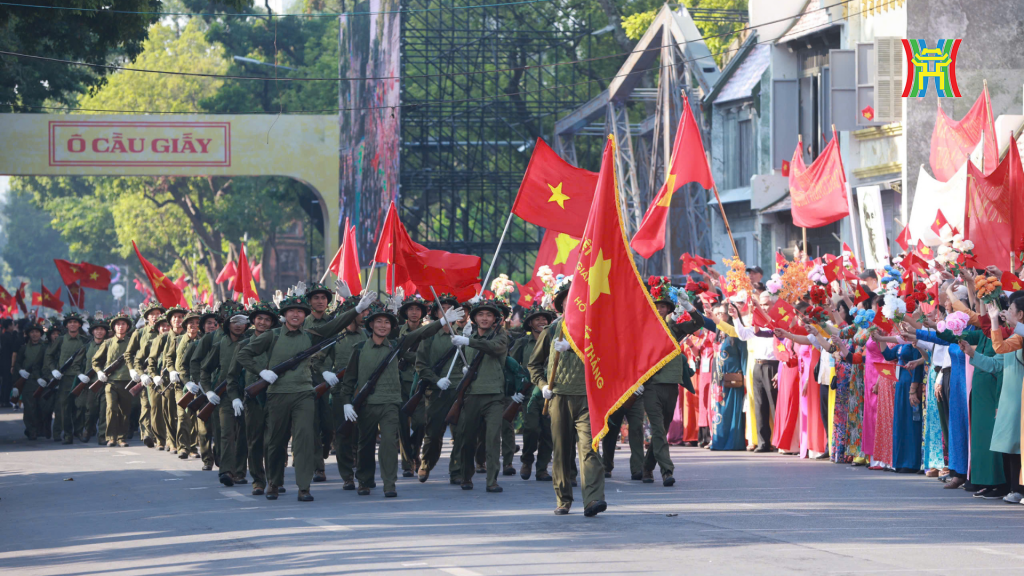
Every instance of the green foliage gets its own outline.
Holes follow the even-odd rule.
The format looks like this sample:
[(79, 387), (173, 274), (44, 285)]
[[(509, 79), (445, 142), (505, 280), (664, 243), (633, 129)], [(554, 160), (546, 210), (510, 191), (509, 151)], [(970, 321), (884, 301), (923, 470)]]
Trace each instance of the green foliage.
[(628, 38), (632, 40), (639, 40), (651, 25), (659, 9), (653, 9), (648, 11), (638, 12), (624, 18), (623, 21), (623, 28)]
[[(733, 22), (696, 21), (695, 24), (705, 37), (705, 42), (720, 67), (722, 63), (722, 57), (721, 53), (735, 37), (735, 32), (743, 28), (745, 24)], [(653, 21), (660, 7), (656, 7), (650, 10), (633, 13), (623, 19), (623, 28), (627, 36), (634, 41), (642, 37)], [(684, 4), (689, 8), (747, 10), (748, 0), (685, 0)]]
[(9, 281), (11, 285), (4, 285), (12, 294), (17, 287), (16, 280), (26, 280), (38, 292), (38, 283), (41, 279), (52, 291), (63, 285), (53, 263), (54, 258), (65, 259), (69, 257), (68, 247), (57, 230), (51, 226), (49, 214), (35, 206), (30, 193), (26, 193), (21, 187), (19, 179), (12, 179), (12, 186), (2, 207), (3, 211), (2, 223), (6, 239), (0, 254), (13, 273)]

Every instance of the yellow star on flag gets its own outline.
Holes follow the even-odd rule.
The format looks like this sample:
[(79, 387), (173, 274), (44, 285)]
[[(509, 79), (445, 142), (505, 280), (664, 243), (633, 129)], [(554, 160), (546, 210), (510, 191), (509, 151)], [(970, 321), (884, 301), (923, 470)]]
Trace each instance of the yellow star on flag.
[(590, 303), (592, 306), (601, 294), (610, 294), (609, 276), (611, 264), (611, 259), (603, 259), (603, 250), (599, 250), (597, 257), (593, 262), (588, 272), (589, 298)]
[(676, 175), (670, 173), (667, 179), (666, 193), (662, 199), (658, 204), (658, 206), (663, 207), (670, 207), (671, 198), (675, 190), (675, 185)]
[(77, 267), (73, 266), (71, 266), (70, 269), (72, 273), (77, 274), (79, 271)]
[(569, 200), (571, 198), (562, 193), (562, 184), (560, 181), (557, 186), (548, 185), (551, 190), (551, 196), (547, 202), (555, 202), (563, 209), (565, 208), (564, 203), (565, 200)]
[(158, 273), (155, 277), (156, 278), (156, 282), (154, 288), (158, 287), (162, 285), (165, 279), (164, 275), (162, 273)]
[(555, 242), (557, 250), (556, 256), (553, 265), (564, 263), (567, 263), (570, 252), (578, 246), (581, 241), (564, 233), (560, 233), (556, 238)]
[(94, 272), (90, 274), (90, 279), (93, 280), (97, 280), (98, 278), (98, 273)]

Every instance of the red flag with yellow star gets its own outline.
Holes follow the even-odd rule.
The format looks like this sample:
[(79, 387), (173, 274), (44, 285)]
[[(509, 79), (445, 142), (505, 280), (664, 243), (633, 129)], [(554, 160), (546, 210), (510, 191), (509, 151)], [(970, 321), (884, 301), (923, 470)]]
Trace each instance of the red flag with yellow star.
[(1001, 281), (1002, 290), (1005, 292), (1015, 292), (1024, 289), (1024, 281), (1009, 271), (1005, 271), (1002, 276)]
[(257, 292), (252, 273), (246, 253), (244, 243), (240, 248), (239, 260), (236, 267), (237, 273), (232, 288), (233, 291), (242, 295), (241, 301), (248, 306), (250, 301), (254, 299), (259, 302), (259, 296)]
[(880, 379), (882, 379), (894, 382), (898, 379), (897, 367), (894, 363), (884, 362), (875, 362), (874, 365)]
[[(608, 416), (658, 370), (681, 353), (679, 345), (660, 316), (635, 266), (622, 223), (614, 170), (614, 141), (609, 138), (604, 151), (592, 208), (584, 232), (574, 279), (566, 299), (563, 331), (576, 353), (584, 360), (585, 375), (594, 450), (608, 431)], [(630, 326), (630, 332), (641, 336), (624, 345), (621, 338), (622, 326)]]
[(111, 282), (111, 271), (104, 267), (83, 261), (78, 264), (82, 272), (79, 280), (81, 287), (102, 290), (107, 290)]
[(69, 261), (61, 259), (53, 259), (64, 284), (69, 286), (81, 279), (82, 272), (78, 265)]
[(578, 237), (582, 235), (592, 203), (598, 174), (575, 167), (564, 160), (542, 140), (538, 138), (511, 212), (529, 222), (548, 229)]
[(566, 276), (573, 276), (576, 264), (579, 259), (579, 246), (582, 240), (565, 233), (560, 233), (549, 229), (544, 235), (538, 253), (534, 268), (534, 276), (535, 278), (540, 267), (545, 265), (549, 267), (554, 275), (562, 274)]
[(181, 289), (176, 286), (161, 272), (141, 255), (134, 241), (132, 241), (134, 250), (153, 289), (154, 295), (164, 308), (169, 308), (175, 306), (182, 300), (183, 296)]
[(38, 307), (48, 307), (61, 313), (64, 304), (61, 299), (62, 288), (59, 288), (56, 293), (51, 293), (41, 281), (41, 293), (32, 292), (32, 305)]
[(713, 188), (713, 181), (707, 161), (699, 127), (694, 118), (687, 98), (684, 96), (680, 121), (673, 146), (669, 172), (667, 179), (650, 205), (640, 225), (631, 242), (631, 247), (644, 258), (649, 258), (656, 252), (664, 248), (666, 223), (669, 215), (672, 196), (677, 189), (687, 183), (696, 182), (706, 189)]

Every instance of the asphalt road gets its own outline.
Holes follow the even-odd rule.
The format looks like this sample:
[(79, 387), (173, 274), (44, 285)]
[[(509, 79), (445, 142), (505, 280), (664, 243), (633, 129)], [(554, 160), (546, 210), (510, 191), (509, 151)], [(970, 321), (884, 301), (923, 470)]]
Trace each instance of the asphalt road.
[(367, 498), (344, 490), (331, 461), (327, 483), (313, 484), (314, 503), (297, 503), (291, 468), (286, 477), (288, 493), (275, 502), (249, 495), (251, 486), (223, 488), (214, 472), (201, 472), (199, 460), (183, 461), (135, 441), (128, 449), (24, 440), (19, 415), (0, 410), (0, 570), (7, 574), (416, 574), (466, 576), (501, 574), (907, 574), (1024, 573), (1024, 506), (972, 498), (961, 490), (944, 490), (935, 479), (878, 472), (772, 454), (715, 453), (695, 448), (673, 448), (677, 483), (672, 489), (628, 480), (628, 447), (620, 446), (614, 477), (605, 483), (609, 511), (593, 519), (584, 518), (579, 500), (569, 516), (555, 517), (551, 484), (502, 476), (503, 493), (465, 492), (447, 483), (445, 460), (428, 483), (399, 478), (397, 499), (385, 499), (379, 487)]

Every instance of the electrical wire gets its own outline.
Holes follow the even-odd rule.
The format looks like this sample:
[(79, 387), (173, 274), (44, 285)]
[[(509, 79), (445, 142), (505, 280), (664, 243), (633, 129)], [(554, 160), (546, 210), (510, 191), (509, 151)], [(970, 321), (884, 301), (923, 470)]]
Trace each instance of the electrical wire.
[[(500, 68), (463, 72), (393, 76), (349, 77), (284, 77), (271, 79), (263, 76), (245, 76), (156, 70), (90, 63), (0, 50), (0, 55), (5, 55), (70, 65), (89, 67), (107, 70), (211, 78), (231, 80), (290, 82), (308, 82), (379, 81), (409, 79), (423, 79), (449, 77), (463, 77), (484, 74), (514, 72), (587, 63), (645, 53), (651, 51), (661, 51), (662, 45), (645, 49), (567, 61), (506, 68)], [(705, 39), (723, 37), (792, 19), (792, 17), (762, 23), (757, 26), (748, 26), (731, 31), (703, 37)], [(726, 51), (693, 59), (693, 61), (710, 58)], [(855, 0), (843, 0), (832, 6), (847, 4)], [(819, 8), (812, 11), (825, 10), (833, 6)], [(675, 42), (673, 46), (678, 47), (684, 43)]]
[[(454, 104), (472, 102), (490, 102), (506, 96), (519, 96), (561, 90), (600, 81), (609, 81), (638, 74), (645, 74), (653, 68), (632, 71), (607, 77), (594, 78), (574, 83), (509, 93), (504, 93), (486, 98), (472, 98), (401, 104), (390, 106), (385, 105), (379, 106), (318, 109), (312, 110), (297, 110), (283, 113), (289, 115), (318, 114), (335, 114), (343, 112), (424, 107), (439, 104)], [(134, 114), (173, 115), (226, 115), (249, 114), (267, 114), (266, 110), (222, 112), (197, 111), (193, 112), (78, 108), (36, 105), (23, 105), (24, 108), (78, 112)], [(680, 60), (671, 65), (662, 65), (652, 69), (659, 71), (684, 64), (692, 63), (705, 57)], [(835, 25), (829, 22), (809, 28), (803, 32), (808, 32), (826, 28)], [(766, 40), (754, 43), (758, 45), (772, 43), (776, 40)], [(847, 18), (863, 13), (865, 10), (847, 14)], [(734, 50), (724, 50), (710, 56), (723, 54)]]

